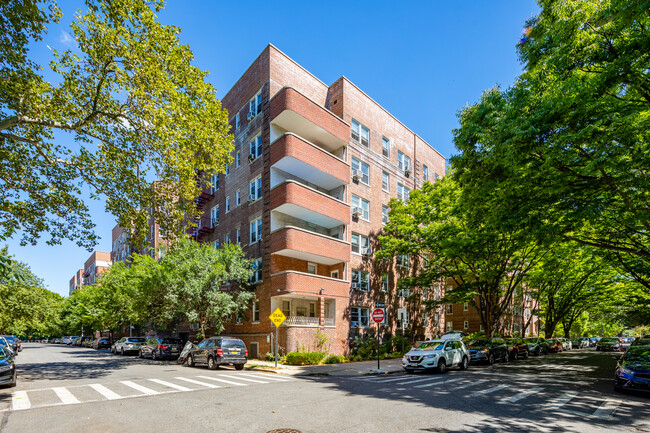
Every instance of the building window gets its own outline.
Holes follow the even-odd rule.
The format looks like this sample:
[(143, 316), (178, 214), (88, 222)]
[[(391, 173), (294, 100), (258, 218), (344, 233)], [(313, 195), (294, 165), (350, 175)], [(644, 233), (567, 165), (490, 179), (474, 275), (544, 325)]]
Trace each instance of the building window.
[(484, 328), (482, 324), (480, 325), (479, 326), (479, 331), (482, 331), (480, 332), (484, 331)]
[(226, 164), (225, 169), (225, 176), (227, 176), (231, 173), (230, 172), (229, 164)]
[[(407, 289), (399, 289), (397, 295), (398, 293), (398, 297), (402, 298), (406, 298), (410, 297), (410, 289), (406, 288)], [(398, 285), (399, 287), (399, 284)]]
[(352, 233), (351, 240), (351, 248), (353, 253), (363, 254), (369, 250), (369, 237), (355, 233)]
[(354, 157), (351, 157), (351, 165), (353, 176), (356, 176), (361, 182), (365, 184), (369, 184), (369, 165), (365, 163)]
[(262, 219), (263, 218), (259, 217), (250, 222), (250, 242), (251, 244), (261, 240), (262, 234)]
[(446, 304), (445, 309), (446, 314), (453, 314), (453, 304)]
[(317, 264), (312, 263), (308, 263), (307, 266), (307, 273), (316, 275), (317, 273)]
[(388, 274), (383, 274), (382, 277), (382, 283), (381, 290), (384, 292), (388, 292), (389, 290), (389, 278)]
[(224, 244), (225, 243), (227, 245), (231, 243), (230, 240), (230, 235), (228, 232), (225, 236)]
[(463, 329), (467, 329), (469, 328), (468, 323), (468, 321), (464, 321), (463, 327), (465, 328)]
[(450, 332), (453, 331), (453, 322), (451, 321), (447, 321), (446, 324), (445, 328), (446, 332)]
[(249, 202), (253, 202), (259, 200), (262, 196), (262, 180), (261, 175), (250, 181), (249, 196)]
[(362, 307), (351, 307), (351, 327), (367, 327), (369, 323), (369, 309)]
[(262, 139), (261, 134), (260, 134), (252, 140), (249, 144), (249, 162), (252, 162), (262, 155)]
[(238, 150), (238, 152), (236, 152), (235, 163), (236, 161), (236, 166), (237, 168), (241, 166), (241, 154)]
[(235, 128), (236, 130), (239, 129), (240, 125), (240, 115), (238, 112), (235, 117)]
[(424, 165), (423, 166), (423, 181), (428, 181), (429, 179), (429, 171), (428, 166)]
[(382, 171), (382, 190), (386, 192), (389, 192), (390, 190), (390, 176), (388, 172)]
[(362, 291), (369, 291), (369, 273), (364, 271), (352, 269), (352, 288)]
[(260, 320), (260, 312), (259, 310), (260, 304), (259, 300), (254, 300), (253, 305), (252, 318), (252, 322), (257, 324)]
[(411, 162), (410, 157), (406, 155), (400, 151), (398, 151), (398, 168), (405, 171), (407, 170), (411, 170)]
[(387, 224), (389, 221), (389, 207), (386, 205), (382, 205), (382, 222), (383, 224)]
[(212, 206), (210, 214), (211, 218), (211, 227), (213, 228), (217, 226), (219, 222), (219, 206), (217, 205), (213, 207)]
[(423, 289), (422, 287), (422, 298), (423, 300), (427, 300), (428, 298), (428, 290), (425, 286)]
[(440, 177), (437, 173), (434, 173), (434, 181), (437, 181)]
[(382, 137), (382, 155), (388, 158), (390, 157), (390, 142), (386, 137)]
[(357, 211), (359, 218), (369, 221), (369, 201), (365, 199), (359, 197), (355, 195), (352, 195), (351, 203), (353, 215)]
[(369, 140), (370, 134), (368, 128), (354, 119), (352, 119), (351, 126), (351, 137), (356, 141), (369, 148)]
[(397, 186), (397, 197), (399, 200), (406, 201), (408, 200), (410, 191), (407, 187), (400, 183), (398, 183)]
[(262, 109), (262, 98), (261, 89), (249, 102), (249, 119), (250, 119), (256, 116), (261, 113)]
[(422, 316), (423, 326), (426, 327), (427, 325), (427, 312), (425, 311)]
[(241, 191), (238, 189), (236, 192), (236, 204), (238, 207), (241, 203)]
[(463, 311), (468, 311), (468, 302), (464, 302), (463, 305)]
[(254, 283), (262, 281), (262, 258), (257, 258), (259, 259), (254, 259), (252, 264), (253, 272), (252, 276), (251, 277), (249, 282)]
[(282, 301), (282, 311), (284, 315), (288, 317), (291, 315), (290, 312), (290, 301)]
[(227, 214), (230, 210), (230, 196), (226, 197), (225, 206), (225, 211)]
[(243, 323), (243, 316), (241, 314), (237, 314), (236, 317), (236, 324), (239, 325)]
[(410, 259), (408, 254), (404, 254), (400, 255), (397, 255), (397, 259), (396, 261), (398, 266), (408, 268), (409, 266), (409, 259)]
[(211, 183), (210, 192), (212, 194), (214, 194), (215, 191), (219, 189), (219, 175), (217, 174), (215, 174), (211, 176), (210, 183)]
[(241, 244), (241, 229), (239, 226), (236, 230), (236, 242), (238, 245)]
[(219, 247), (219, 240), (214, 240), (216, 241), (212, 241), (212, 244), (213, 248), (218, 249)]
[(400, 329), (405, 329), (409, 328), (409, 317), (408, 312), (406, 308), (398, 308), (397, 323), (397, 328)]

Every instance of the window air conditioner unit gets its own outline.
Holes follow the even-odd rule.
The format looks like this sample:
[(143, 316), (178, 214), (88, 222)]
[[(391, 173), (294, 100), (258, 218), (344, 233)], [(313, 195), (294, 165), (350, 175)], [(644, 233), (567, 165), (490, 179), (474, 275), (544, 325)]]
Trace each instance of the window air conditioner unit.
[(361, 248), (361, 254), (367, 256), (371, 255), (372, 253), (371, 249), (369, 248)]
[(251, 110), (248, 114), (247, 120), (248, 119), (250, 121), (254, 119), (256, 117), (256, 113), (252, 111)]
[(359, 283), (352, 283), (352, 289), (359, 289), (359, 285), (360, 287)]
[(251, 154), (249, 154), (248, 159), (248, 160), (251, 164), (256, 158), (255, 155)]
[(359, 322), (353, 321), (351, 321), (350, 324), (351, 327), (359, 327)]
[(410, 165), (405, 165), (404, 172), (406, 176), (408, 176), (412, 173), (412, 169), (411, 169)]
[(383, 224), (387, 224), (389, 222), (389, 218), (388, 215), (382, 215), (382, 222)]
[(357, 169), (352, 169), (352, 179), (356, 181), (360, 180), (362, 176), (360, 171)]
[(352, 210), (352, 216), (358, 218), (362, 215), (362, 209), (359, 207), (353, 207)]
[(248, 198), (249, 202), (254, 202), (256, 200), (256, 196), (253, 194), (249, 194)]

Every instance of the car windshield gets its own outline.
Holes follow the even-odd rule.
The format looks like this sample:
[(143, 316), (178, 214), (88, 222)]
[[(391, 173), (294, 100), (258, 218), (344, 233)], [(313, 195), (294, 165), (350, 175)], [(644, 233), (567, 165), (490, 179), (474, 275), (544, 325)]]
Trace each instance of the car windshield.
[(7, 358), (10, 354), (10, 352), (3, 348), (5, 347), (1, 346), (0, 347), (0, 358)]
[(145, 340), (145, 338), (141, 337), (135, 337), (131, 338), (128, 338), (127, 341), (132, 342), (144, 342)]
[(604, 338), (599, 341), (602, 343), (619, 342), (620, 342), (618, 338)]
[(639, 349), (630, 348), (624, 357), (624, 360), (628, 362), (640, 363), (649, 364), (650, 362), (650, 348), (637, 348)]
[(16, 342), (17, 338), (18, 337), (12, 336), (4, 336), (4, 337), (9, 343), (14, 344)]
[(480, 339), (474, 341), (469, 344), (470, 347), (487, 347), (491, 345), (491, 341), (486, 339)]
[(440, 341), (432, 341), (428, 342), (425, 342), (421, 344), (418, 348), (420, 350), (442, 350), (443, 346), (444, 346), (444, 342)]
[(161, 342), (161, 344), (179, 344), (181, 343), (180, 339), (172, 338), (163, 338)]

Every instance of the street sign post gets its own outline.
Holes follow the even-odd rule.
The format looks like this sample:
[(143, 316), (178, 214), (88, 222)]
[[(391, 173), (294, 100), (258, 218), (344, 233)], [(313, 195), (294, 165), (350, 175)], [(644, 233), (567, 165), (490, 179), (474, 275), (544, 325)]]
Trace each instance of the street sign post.
[(272, 322), (276, 327), (275, 350), (275, 368), (277, 368), (278, 356), (278, 330), (281, 325), (287, 318), (279, 308), (276, 309), (269, 317)]
[(379, 346), (380, 324), (384, 321), (385, 317), (385, 309), (377, 307), (373, 310), (371, 315), (372, 319), (377, 325), (377, 352), (378, 370), (380, 370), (380, 359)]

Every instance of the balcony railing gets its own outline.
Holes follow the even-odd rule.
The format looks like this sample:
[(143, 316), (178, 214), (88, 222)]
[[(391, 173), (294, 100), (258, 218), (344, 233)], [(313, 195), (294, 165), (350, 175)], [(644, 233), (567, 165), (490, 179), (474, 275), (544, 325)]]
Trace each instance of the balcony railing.
[(315, 327), (319, 326), (319, 317), (293, 316), (289, 316), (283, 323), (284, 326), (311, 326)]
[(324, 318), (324, 326), (328, 327), (332, 327), (335, 326), (335, 319), (333, 318)]

